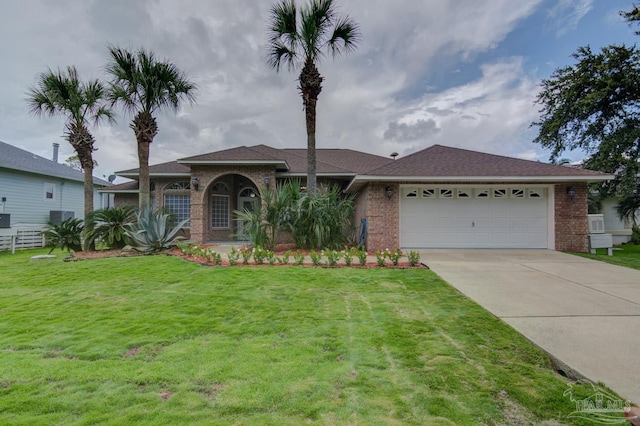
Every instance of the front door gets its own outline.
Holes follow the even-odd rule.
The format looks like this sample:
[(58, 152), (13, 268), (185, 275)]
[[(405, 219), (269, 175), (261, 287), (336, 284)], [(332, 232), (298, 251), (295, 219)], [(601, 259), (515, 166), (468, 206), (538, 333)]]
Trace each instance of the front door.
[[(255, 212), (258, 208), (258, 204), (260, 200), (256, 191), (252, 188), (246, 188), (241, 190), (238, 196), (238, 210), (243, 211)], [(237, 236), (239, 240), (249, 240), (249, 236), (245, 233), (246, 225), (245, 221), (238, 221)]]

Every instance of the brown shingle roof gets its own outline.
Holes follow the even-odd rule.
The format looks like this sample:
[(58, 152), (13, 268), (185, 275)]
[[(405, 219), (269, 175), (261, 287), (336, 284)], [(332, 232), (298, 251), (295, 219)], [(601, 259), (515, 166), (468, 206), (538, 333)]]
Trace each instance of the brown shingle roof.
[[(190, 167), (179, 163), (176, 160), (171, 162), (163, 163), (149, 166), (150, 175), (160, 175), (167, 174), (165, 175), (183, 174), (190, 175)], [(138, 168), (137, 168), (116, 172), (116, 174), (122, 176), (126, 177), (133, 176), (138, 176)]]
[[(334, 171), (338, 174), (340, 170), (348, 174), (360, 174), (372, 169), (381, 167), (394, 161), (392, 159), (348, 149), (319, 149), (316, 151), (317, 161), (317, 168), (319, 173), (330, 173)], [(306, 173), (307, 169), (306, 155), (307, 149), (284, 149), (284, 153), (296, 155), (299, 159), (291, 169), (291, 173)]]
[[(453, 177), (460, 178), (470, 177), (481, 178), (548, 178), (558, 177), (564, 180), (574, 177), (582, 180), (592, 178), (596, 180), (606, 179), (609, 175), (593, 171), (549, 164), (456, 148), (435, 145), (397, 160), (348, 149), (317, 149), (317, 173), (347, 176), (358, 175), (356, 181), (365, 182), (373, 177), (382, 178), (387, 177), (391, 179), (405, 177), (429, 179)], [(248, 162), (276, 164), (279, 171), (288, 174), (305, 174), (307, 169), (306, 149), (277, 149), (262, 144), (250, 147), (239, 147), (186, 158), (177, 161), (149, 166), (151, 175), (161, 175), (190, 174), (190, 162), (240, 162)], [(137, 177), (138, 169), (129, 169), (116, 174), (127, 177)]]
[(555, 165), (503, 156), (438, 145), (433, 146), (399, 159), (379, 168), (370, 170), (364, 174), (372, 176), (388, 176), (392, 177), (405, 176), (428, 177), (565, 177), (597, 177), (606, 175), (600, 172), (563, 166)]
[(243, 146), (189, 157), (177, 160), (181, 163), (188, 164), (207, 162), (215, 163), (216, 162), (262, 162), (269, 163), (283, 161), (282, 155), (278, 155), (280, 151), (265, 145), (258, 145), (253, 147), (249, 147)]
[[(278, 149), (263, 145), (257, 145), (249, 147), (244, 146), (190, 157), (178, 160), (181, 163), (187, 164), (205, 162), (229, 162), (233, 161), (242, 162), (282, 162), (282, 171), (294, 174), (307, 172), (306, 149)], [(317, 173), (352, 175), (363, 172), (375, 167), (379, 167), (392, 161), (387, 158), (347, 149), (318, 149), (316, 153), (317, 157)]]
[(121, 184), (113, 185), (99, 192), (109, 192), (107, 193), (116, 192), (137, 192), (139, 188), (139, 181), (133, 181), (127, 182)]

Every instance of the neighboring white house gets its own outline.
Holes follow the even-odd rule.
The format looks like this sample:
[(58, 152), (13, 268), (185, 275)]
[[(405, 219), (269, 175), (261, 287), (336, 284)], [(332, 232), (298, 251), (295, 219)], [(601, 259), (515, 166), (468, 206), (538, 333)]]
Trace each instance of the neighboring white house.
[[(68, 217), (71, 213), (62, 214), (56, 212), (72, 212), (74, 218), (84, 218), (83, 185), (83, 173), (57, 162), (58, 144), (54, 144), (53, 155), (53, 160), (44, 158), (0, 141), (0, 213), (4, 218), (4, 228), (9, 218), (11, 228), (29, 225), (45, 225), (54, 217)], [(106, 181), (94, 177), (94, 209), (110, 208), (114, 199), (105, 194), (99, 194), (98, 189), (111, 184)]]
[[(618, 197), (605, 198), (601, 203), (601, 210), (604, 217), (604, 222), (605, 232), (612, 235), (614, 244), (620, 244), (628, 242), (631, 238), (632, 232), (633, 221), (620, 219), (617, 210), (617, 205), (620, 200)], [(636, 223), (640, 224), (640, 211), (636, 215)]]

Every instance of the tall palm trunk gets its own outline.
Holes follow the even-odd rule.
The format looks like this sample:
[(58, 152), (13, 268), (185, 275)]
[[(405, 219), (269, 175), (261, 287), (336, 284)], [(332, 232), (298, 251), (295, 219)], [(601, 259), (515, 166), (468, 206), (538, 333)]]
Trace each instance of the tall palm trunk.
[(299, 78), (300, 84), (300, 90), (303, 98), (303, 102), (305, 113), (307, 136), (307, 191), (312, 197), (315, 192), (317, 186), (316, 179), (316, 108), (318, 96), (321, 92), (323, 79), (313, 61), (309, 57), (306, 61)]
[(136, 115), (130, 126), (135, 134), (137, 142), (139, 163), (139, 209), (142, 211), (151, 207), (150, 198), (149, 158), (150, 145), (158, 131), (157, 122), (150, 112), (142, 111)]
[(94, 208), (93, 174), (92, 176), (94, 165), (92, 154), (94, 150), (94, 138), (83, 124), (71, 124), (67, 126), (67, 139), (76, 152), (84, 173), (84, 217), (88, 217)]
[[(81, 124), (74, 123), (67, 126), (67, 140), (72, 145), (78, 156), (84, 175), (84, 215), (85, 221), (89, 220), (94, 209), (94, 196), (93, 173), (94, 163), (92, 155), (94, 149), (94, 139), (86, 127)], [(87, 238), (82, 250), (87, 251), (93, 249)]]

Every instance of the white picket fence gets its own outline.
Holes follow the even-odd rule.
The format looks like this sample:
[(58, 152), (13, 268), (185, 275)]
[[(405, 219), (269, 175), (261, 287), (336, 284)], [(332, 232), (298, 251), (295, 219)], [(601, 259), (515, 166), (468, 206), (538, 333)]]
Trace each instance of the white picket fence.
[(27, 224), (21, 225), (19, 224), (7, 229), (0, 229), (0, 251), (5, 250), (11, 250), (12, 252), (16, 249), (36, 248), (45, 246), (45, 240), (42, 232), (46, 225), (40, 224)]

